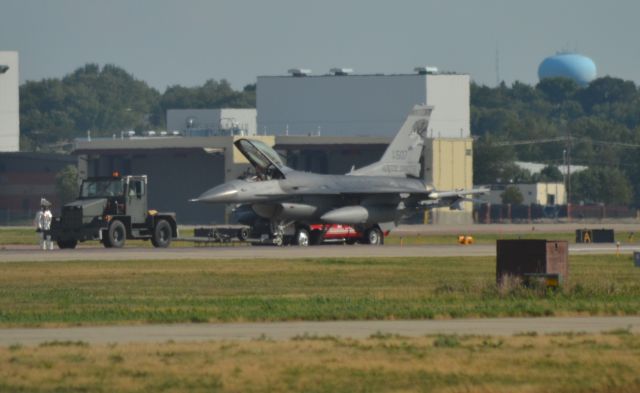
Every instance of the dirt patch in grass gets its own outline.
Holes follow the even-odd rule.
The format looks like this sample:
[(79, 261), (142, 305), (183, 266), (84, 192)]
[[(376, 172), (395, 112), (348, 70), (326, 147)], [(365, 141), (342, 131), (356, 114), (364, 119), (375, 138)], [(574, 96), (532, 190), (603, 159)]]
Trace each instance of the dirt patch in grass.
[(75, 345), (55, 345), (43, 347), (28, 347), (0, 348), (0, 391), (54, 392), (61, 391), (105, 392), (109, 391), (128, 392), (152, 391), (157, 392), (187, 391), (192, 392), (389, 392), (404, 391), (463, 392), (636, 392), (640, 387), (637, 371), (640, 366), (640, 337), (636, 335), (568, 335), (503, 337), (499, 339), (473, 336), (440, 336), (416, 338), (377, 335), (363, 340), (305, 337), (287, 341), (272, 341), (267, 338), (246, 342), (175, 343), (79, 346)]

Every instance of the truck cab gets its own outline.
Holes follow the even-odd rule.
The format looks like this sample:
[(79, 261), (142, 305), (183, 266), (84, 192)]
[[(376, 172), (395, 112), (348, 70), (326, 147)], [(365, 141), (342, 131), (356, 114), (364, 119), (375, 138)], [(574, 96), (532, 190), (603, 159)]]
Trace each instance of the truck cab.
[(161, 213), (148, 208), (147, 175), (120, 176), (116, 171), (110, 177), (91, 177), (82, 182), (78, 199), (63, 206), (61, 217), (54, 217), (52, 224), (52, 239), (56, 241), (60, 248), (75, 248), (78, 242), (89, 240), (100, 240), (106, 248), (119, 248), (124, 246), (126, 239), (137, 239), (150, 240), (155, 247), (168, 247), (172, 239), (178, 236), (175, 212)]

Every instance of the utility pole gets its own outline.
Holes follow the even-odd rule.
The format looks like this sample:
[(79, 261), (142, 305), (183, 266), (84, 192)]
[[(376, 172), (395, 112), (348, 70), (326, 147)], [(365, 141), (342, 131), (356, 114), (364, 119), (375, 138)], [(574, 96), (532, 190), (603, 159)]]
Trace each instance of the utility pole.
[(566, 185), (567, 199), (567, 218), (568, 222), (571, 222), (571, 132), (569, 127), (567, 127), (566, 153), (567, 175)]
[(496, 84), (496, 87), (499, 87), (501, 82), (500, 71), (500, 64), (499, 49), (498, 44), (496, 44), (495, 63)]

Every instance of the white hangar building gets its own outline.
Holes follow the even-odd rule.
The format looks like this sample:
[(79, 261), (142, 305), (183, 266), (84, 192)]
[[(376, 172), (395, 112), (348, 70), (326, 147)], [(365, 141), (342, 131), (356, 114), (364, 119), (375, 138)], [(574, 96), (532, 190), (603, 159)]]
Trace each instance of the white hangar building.
[(425, 104), (434, 107), (430, 127), (430, 138), (468, 138), (470, 134), (470, 76), (465, 74), (438, 73), (433, 67), (418, 67), (414, 74), (381, 75), (353, 75), (350, 69), (332, 69), (330, 74), (313, 76), (309, 70), (299, 69), (289, 70), (291, 76), (258, 76), (257, 81), (257, 121), (259, 134), (280, 135), (364, 136), (394, 136), (413, 106), (417, 104)]

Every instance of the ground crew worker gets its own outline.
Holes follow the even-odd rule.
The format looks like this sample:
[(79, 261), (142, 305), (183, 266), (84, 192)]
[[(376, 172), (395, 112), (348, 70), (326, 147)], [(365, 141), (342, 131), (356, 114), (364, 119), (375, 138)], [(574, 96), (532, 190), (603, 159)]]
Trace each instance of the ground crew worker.
[(51, 203), (47, 200), (45, 198), (41, 198), (41, 204), (40, 202), (41, 209), (37, 213), (34, 222), (35, 222), (36, 230), (39, 236), (40, 246), (42, 250), (53, 250), (53, 244), (51, 238), (51, 230), (52, 214), (50, 209)]

